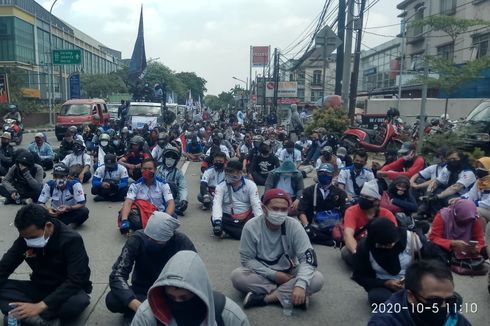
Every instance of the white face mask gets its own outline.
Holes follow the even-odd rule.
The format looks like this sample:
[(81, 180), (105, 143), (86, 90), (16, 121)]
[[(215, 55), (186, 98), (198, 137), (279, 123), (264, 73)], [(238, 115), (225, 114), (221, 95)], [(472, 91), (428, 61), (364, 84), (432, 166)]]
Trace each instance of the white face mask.
[(277, 226), (282, 225), (285, 221), (288, 215), (288, 212), (273, 211), (269, 210), (268, 209), (266, 217), (268, 221), (272, 224)]
[(176, 161), (175, 159), (171, 158), (167, 158), (166, 157), (165, 162), (166, 167), (173, 167)]
[(55, 181), (57, 187), (60, 188), (64, 186), (65, 184), (65, 179), (63, 178), (56, 178)]
[(100, 144), (103, 148), (104, 147), (108, 145), (110, 143), (107, 141), (101, 141)]
[(44, 237), (45, 231), (42, 236), (36, 238), (28, 239), (24, 239), (28, 247), (35, 248), (43, 248), (47, 245), (49, 238), (50, 237), (46, 238)]

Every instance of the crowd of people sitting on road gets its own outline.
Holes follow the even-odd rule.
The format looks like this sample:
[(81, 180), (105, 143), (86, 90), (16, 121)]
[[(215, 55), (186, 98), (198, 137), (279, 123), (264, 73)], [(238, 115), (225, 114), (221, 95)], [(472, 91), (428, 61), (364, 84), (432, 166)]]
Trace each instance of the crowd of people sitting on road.
[[(352, 279), (364, 289), (374, 313), (368, 325), (471, 325), (458, 311), (464, 299), (455, 291), (452, 272), (464, 275), (486, 275), (490, 243), (490, 156), (471, 163), (466, 154), (455, 149), (442, 148), (426, 157), (419, 154), (414, 143), (403, 143), (398, 151), (385, 153), (384, 162), (361, 149), (349, 152), (323, 127), (305, 135), (301, 120), (296, 121), (289, 130), (272, 126), (276, 122), (271, 114), (264, 124), (247, 123), (247, 117), (240, 111), (237, 115), (213, 121), (202, 114), (194, 114), (186, 120), (172, 125), (136, 130), (120, 125), (73, 127), (68, 128), (59, 149), (53, 149), (44, 133), (37, 133), (27, 149), (13, 149), (8, 133), (2, 135), (0, 151), (0, 195), (5, 197), (5, 205), (22, 205), (14, 219), (19, 236), (0, 260), (0, 306), (6, 326), (17, 319), (24, 325), (57, 325), (80, 315), (89, 304), (92, 286), (88, 257), (81, 235), (75, 230), (90, 217), (90, 201), (122, 202), (122, 208), (115, 213), (120, 233), (127, 236), (127, 241), (114, 263), (109, 279), (110, 291), (105, 298), (107, 309), (123, 315), (126, 325), (249, 325), (243, 309), (280, 304), (285, 311), (293, 308), (308, 309), (310, 298), (324, 287), (324, 277), (317, 268), (320, 263), (312, 243), (339, 248), (339, 256), (352, 272)], [(218, 240), (227, 237), (240, 241), (240, 264), (232, 273), (229, 281), (244, 297), (242, 307), (212, 288), (206, 268), (190, 238), (178, 230), (190, 201), (210, 214), (210, 232)], [(200, 163), (202, 173), (197, 198), (188, 198), (188, 183), (178, 164), (184, 160)], [(9, 278), (24, 260), (32, 270), (30, 282)], [(380, 305), (390, 303), (409, 307), (392, 313), (379, 310)], [(87, 198), (82, 184), (90, 183), (92, 198)]]

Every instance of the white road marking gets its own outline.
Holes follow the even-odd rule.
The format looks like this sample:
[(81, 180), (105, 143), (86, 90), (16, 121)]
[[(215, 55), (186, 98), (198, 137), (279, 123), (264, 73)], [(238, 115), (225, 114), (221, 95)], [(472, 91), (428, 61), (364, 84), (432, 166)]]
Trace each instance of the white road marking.
[(185, 175), (190, 162), (188, 161), (186, 161), (183, 165), (181, 169), (182, 174)]

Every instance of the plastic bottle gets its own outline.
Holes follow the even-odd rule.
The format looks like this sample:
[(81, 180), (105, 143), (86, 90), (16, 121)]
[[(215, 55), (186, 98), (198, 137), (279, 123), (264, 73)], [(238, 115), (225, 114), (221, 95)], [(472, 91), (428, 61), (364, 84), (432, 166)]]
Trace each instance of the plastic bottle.
[(293, 312), (293, 305), (291, 299), (292, 298), (287, 298), (283, 300), (283, 315), (288, 316), (288, 317), (292, 316)]
[(17, 307), (16, 306), (16, 305), (12, 303), (10, 303), (9, 306), (9, 311), (7, 319), (7, 325), (10, 326), (19, 326), (21, 325), (20, 321), (17, 320), (10, 312)]

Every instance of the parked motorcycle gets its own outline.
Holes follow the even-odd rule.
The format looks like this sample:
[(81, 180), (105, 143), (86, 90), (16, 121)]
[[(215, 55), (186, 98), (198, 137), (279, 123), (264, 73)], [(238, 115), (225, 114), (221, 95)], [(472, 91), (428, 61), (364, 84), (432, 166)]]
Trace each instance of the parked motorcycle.
[(22, 141), (23, 137), (23, 129), (21, 125), (19, 124), (17, 120), (8, 118), (9, 119), (4, 119), (3, 130), (5, 132), (9, 132), (11, 135), (11, 141), (15, 142), (16, 145), (20, 145)]
[(401, 130), (401, 126), (397, 119), (386, 119), (383, 125), (380, 126), (376, 129), (371, 129), (356, 127), (351, 127), (343, 133), (340, 144), (347, 149), (349, 153), (352, 153), (358, 149), (361, 148), (371, 152), (384, 152), (388, 150), (394, 150), (396, 151), (401, 147), (402, 141), (400, 137)]

